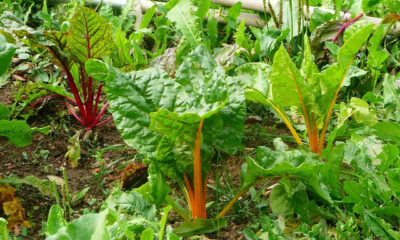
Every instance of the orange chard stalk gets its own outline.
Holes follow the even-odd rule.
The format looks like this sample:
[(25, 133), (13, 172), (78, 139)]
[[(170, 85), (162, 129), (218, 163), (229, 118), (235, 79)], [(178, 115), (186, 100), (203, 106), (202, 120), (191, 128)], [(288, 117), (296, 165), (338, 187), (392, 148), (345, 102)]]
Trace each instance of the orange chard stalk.
[(201, 157), (201, 133), (204, 120), (201, 120), (196, 134), (195, 144), (194, 151), (194, 173), (193, 188), (188, 177), (185, 173), (185, 180), (189, 194), (190, 201), (190, 205), (192, 212), (192, 219), (194, 220), (197, 218), (206, 218), (206, 185), (208, 178), (208, 173), (203, 186), (202, 178)]

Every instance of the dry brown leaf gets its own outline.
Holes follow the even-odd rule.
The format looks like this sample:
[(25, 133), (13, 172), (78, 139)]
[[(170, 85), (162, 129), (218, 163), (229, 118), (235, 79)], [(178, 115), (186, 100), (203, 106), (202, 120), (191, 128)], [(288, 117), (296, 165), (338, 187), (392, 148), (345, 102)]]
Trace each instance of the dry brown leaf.
[(5, 215), (0, 217), (5, 217), (8, 222), (7, 228), (10, 232), (14, 232), (14, 234), (19, 235), (22, 227), (30, 227), (29, 222), (26, 217), (25, 210), (22, 205), (18, 198), (14, 194), (16, 189), (8, 184), (0, 184), (0, 208)]

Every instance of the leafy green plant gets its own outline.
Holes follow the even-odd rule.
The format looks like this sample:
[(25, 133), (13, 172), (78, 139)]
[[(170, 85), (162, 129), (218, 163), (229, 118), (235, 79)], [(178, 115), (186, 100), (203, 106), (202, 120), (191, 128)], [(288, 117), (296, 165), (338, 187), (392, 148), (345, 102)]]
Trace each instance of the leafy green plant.
[[(65, 104), (70, 113), (84, 126), (88, 129), (101, 125), (111, 120), (111, 117), (101, 122), (100, 119), (106, 110), (108, 103), (104, 104), (99, 112), (99, 103), (103, 85), (102, 83), (98, 84), (96, 93), (94, 79), (86, 74), (84, 67), (85, 62), (89, 59), (94, 58), (101, 58), (109, 55), (112, 45), (111, 40), (112, 36), (111, 29), (108, 23), (94, 11), (85, 7), (78, 7), (70, 22), (70, 27), (68, 33), (53, 31), (45, 31), (44, 34), (45, 41), (40, 41), (40, 44), (46, 46), (56, 62), (63, 70), (67, 77), (67, 80), (73, 94), (74, 98), (63, 96), (73, 103), (77, 105), (81, 116), (79, 117), (67, 103)], [(38, 102), (50, 98), (46, 97), (39, 100)], [(60, 96), (57, 94), (51, 97)]]
[(308, 39), (306, 35), (304, 42), (304, 57), (300, 71), (291, 60), (288, 54), (282, 45), (275, 55), (272, 68), (268, 74), (270, 79), (263, 79), (257, 78), (253, 80), (247, 80), (248, 86), (246, 93), (246, 98), (263, 104), (272, 106), (275, 111), (281, 116), (299, 145), (302, 145), (302, 141), (292, 124), (286, 116), (284, 112), (285, 108), (290, 108), (304, 117), (307, 130), (309, 145), (314, 153), (321, 153), (324, 146), (324, 140), (333, 109), (341, 87), (356, 54), (360, 48), (366, 41), (370, 34), (372, 29), (372, 25), (368, 25), (360, 29), (349, 38), (340, 49), (338, 55), (338, 62), (332, 65), (320, 73), (313, 61)]
[(53, 205), (49, 212), (47, 223), (47, 239), (91, 239), (135, 239), (140, 236), (140, 239), (147, 240), (157, 239), (162, 240), (165, 236), (169, 239), (181, 239), (172, 233), (172, 229), (166, 226), (167, 217), (169, 212), (172, 208), (168, 206), (163, 209), (162, 214), (158, 221), (157, 211), (155, 206), (147, 201), (140, 193), (135, 191), (125, 192), (115, 190), (103, 204), (102, 209), (99, 213), (87, 213), (70, 222), (65, 221), (63, 210), (59, 205)]
[[(160, 171), (180, 184), (187, 198), (188, 204), (192, 211), (192, 218), (206, 218), (206, 185), (210, 165), (209, 161), (213, 153), (213, 147), (228, 153), (234, 153), (239, 150), (243, 131), (243, 124), (246, 112), (243, 91), (236, 84), (234, 79), (226, 76), (223, 69), (217, 65), (204, 45), (200, 45), (191, 53), (187, 57), (178, 70), (175, 79), (171, 79), (166, 73), (159, 69), (153, 68), (127, 73), (123, 73), (112, 67), (107, 68), (100, 62), (93, 60), (86, 63), (86, 68), (89, 74), (102, 78), (107, 78), (106, 87), (107, 96), (110, 102), (110, 108), (117, 126), (125, 142), (147, 157), (156, 173)], [(150, 176), (155, 172), (149, 171)]]
[(223, 210), (219, 213), (217, 217), (222, 217), (231, 209), (238, 199), (252, 187), (258, 183), (266, 181), (266, 179), (284, 176), (301, 179), (307, 182), (311, 187), (311, 189), (328, 202), (332, 202), (330, 194), (327, 190), (324, 180), (319, 177), (319, 172), (328, 165), (319, 161), (317, 155), (312, 153), (305, 153), (298, 150), (279, 152), (277, 152), (265, 147), (258, 147), (255, 158), (248, 157), (247, 162), (242, 168), (242, 180), (240, 189), (235, 196)]

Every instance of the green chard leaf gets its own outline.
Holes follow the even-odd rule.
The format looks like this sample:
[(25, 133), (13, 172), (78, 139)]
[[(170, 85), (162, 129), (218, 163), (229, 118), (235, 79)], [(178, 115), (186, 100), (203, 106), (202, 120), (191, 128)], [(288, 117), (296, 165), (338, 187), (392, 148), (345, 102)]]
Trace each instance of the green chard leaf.
[(283, 176), (292, 176), (301, 179), (309, 184), (313, 189), (317, 193), (323, 198), (329, 202), (331, 201), (329, 193), (325, 184), (321, 180), (319, 174), (321, 167), (323, 163), (319, 161), (317, 155), (312, 153), (305, 153), (298, 150), (282, 152), (277, 152), (265, 147), (257, 147), (256, 158), (247, 157), (247, 164), (242, 167), (242, 181), (241, 188), (244, 189), (256, 183), (259, 179), (263, 178)]
[(228, 77), (227, 79), (229, 91), (229, 99), (225, 106), (216, 114), (205, 120), (203, 134), (205, 139), (211, 139), (214, 146), (221, 151), (231, 154), (234, 154), (243, 147), (241, 146), (244, 130), (244, 121), (246, 117), (247, 111), (244, 92), (240, 82), (235, 78)]
[(303, 110), (303, 106), (308, 108), (313, 106), (313, 97), (312, 92), (309, 85), (304, 77), (292, 61), (289, 56), (283, 45), (281, 46), (275, 55), (270, 78), (271, 84), (272, 101), (281, 107), (291, 107), (293, 106)]
[[(194, 141), (200, 120), (204, 118), (202, 153), (202, 161), (208, 161), (212, 155), (212, 146), (229, 153), (233, 153), (241, 148), (246, 110), (243, 90), (237, 83), (235, 79), (227, 77), (224, 71), (215, 61), (204, 45), (200, 45), (191, 53), (187, 56), (176, 73), (176, 78), (172, 79), (162, 70), (154, 68), (128, 73), (121, 72), (110, 66), (107, 74), (103, 63), (97, 60), (91, 60), (87, 62), (86, 69), (89, 75), (107, 79), (105, 90), (116, 125), (126, 143), (136, 149), (150, 160), (156, 162), (157, 166), (170, 177), (182, 176), (182, 173), (191, 171)], [(208, 164), (204, 164), (204, 170), (208, 169)]]
[(201, 30), (200, 25), (198, 19), (194, 11), (195, 6), (188, 0), (179, 0), (179, 2), (168, 12), (167, 17), (169, 20), (175, 23), (176, 27), (182, 34), (192, 47), (194, 50), (197, 46), (201, 44)]
[(46, 133), (45, 129), (35, 128), (31, 128), (25, 121), (21, 120), (13, 120), (11, 121), (7, 120), (0, 120), (0, 136), (4, 136), (8, 138), (11, 143), (18, 147), (24, 147), (29, 145), (32, 141), (34, 132), (38, 131), (38, 132)]
[[(110, 68), (107, 83), (105, 89), (106, 94), (110, 104), (109, 108), (113, 115), (114, 120), (117, 127), (121, 133), (123, 139), (129, 146), (133, 147), (142, 154), (151, 159), (155, 159), (157, 147), (163, 135), (149, 129), (151, 121), (150, 113), (158, 111), (160, 109), (173, 110), (175, 103), (177, 87), (176, 82), (169, 77), (166, 73), (161, 70), (154, 68), (128, 73), (121, 72), (114, 68)], [(93, 69), (95, 72), (97, 69)]]
[(192, 222), (186, 222), (182, 224), (174, 230), (174, 233), (178, 235), (183, 237), (188, 236), (199, 235), (197, 234), (211, 233), (216, 231), (221, 228), (226, 226), (228, 221), (224, 218), (206, 219), (200, 218), (198, 218)]
[(236, 68), (235, 72), (238, 80), (241, 81), (246, 89), (246, 97), (248, 91), (256, 90), (266, 98), (268, 97), (270, 88), (269, 79), (270, 79), (271, 67), (270, 65), (263, 63), (246, 63)]
[(58, 240), (81, 239), (104, 240), (111, 240), (110, 235), (108, 230), (106, 226), (108, 211), (104, 211), (97, 214), (94, 213), (86, 214), (76, 219), (69, 223), (64, 227), (60, 228), (56, 233), (48, 237), (47, 240)]
[(356, 54), (362, 46), (367, 40), (372, 30), (373, 25), (367, 25), (360, 29), (349, 38), (339, 50), (338, 57), (338, 62), (325, 70), (318, 76), (318, 85), (315, 85), (315, 91), (319, 92), (314, 94), (317, 96), (317, 103), (324, 116), (328, 111), (329, 107), (336, 93), (343, 83)]
[(49, 236), (57, 233), (58, 230), (66, 225), (66, 221), (64, 219), (64, 213), (62, 208), (58, 205), (53, 205), (50, 209), (49, 211), (47, 223), (47, 230), (46, 234)]
[(8, 107), (9, 106), (3, 105), (5, 104), (0, 104), (0, 120), (9, 120), (11, 112)]
[(6, 39), (1, 33), (0, 35), (0, 63), (1, 61), (0, 70), (0, 76), (7, 72), (9, 65), (10, 67), (12, 57), (13, 57), (16, 50), (16, 46), (12, 44), (9, 44)]

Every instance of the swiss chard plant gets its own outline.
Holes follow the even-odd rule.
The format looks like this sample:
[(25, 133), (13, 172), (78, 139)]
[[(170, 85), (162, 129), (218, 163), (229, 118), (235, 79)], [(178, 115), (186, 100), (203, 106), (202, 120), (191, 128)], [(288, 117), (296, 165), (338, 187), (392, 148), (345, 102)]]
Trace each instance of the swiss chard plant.
[[(192, 219), (201, 218), (206, 218), (206, 186), (210, 168), (210, 159), (213, 155), (214, 149), (232, 154), (240, 149), (246, 111), (244, 92), (234, 79), (226, 76), (224, 71), (214, 60), (204, 45), (200, 45), (187, 56), (179, 68), (174, 79), (160, 69), (153, 68), (127, 73), (123, 73), (96, 60), (90, 60), (85, 67), (91, 76), (107, 79), (105, 90), (110, 103), (110, 109), (117, 127), (126, 143), (147, 157), (151, 165), (150, 177), (159, 171), (179, 183), (185, 194), (192, 213)], [(152, 186), (160, 188), (158, 193), (163, 191), (160, 184)], [(185, 219), (190, 220), (183, 212), (179, 211)]]
[[(350, 37), (347, 40), (338, 52), (338, 61), (324, 70), (320, 72), (313, 60), (308, 38), (305, 34), (304, 49), (304, 57), (300, 69), (297, 68), (282, 45), (275, 55), (272, 67), (261, 64), (255, 65), (250, 63), (247, 67), (258, 69), (257, 71), (249, 71), (245, 69), (238, 70), (240, 76), (240, 71), (246, 75), (251, 74), (254, 78), (244, 77), (247, 83), (246, 98), (266, 105), (270, 105), (281, 117), (299, 145), (304, 144), (292, 123), (284, 112), (289, 109), (304, 118), (310, 147), (312, 152), (320, 154), (324, 146), (324, 140), (333, 109), (340, 90), (355, 56), (359, 50), (367, 40), (372, 30), (373, 25), (368, 25), (361, 28)], [(256, 74), (262, 72), (261, 76)]]
[[(94, 11), (85, 7), (78, 7), (70, 22), (70, 27), (68, 32), (51, 31), (45, 31), (39, 43), (47, 47), (54, 59), (54, 61), (64, 72), (67, 78), (68, 84), (73, 94), (73, 98), (64, 96), (71, 102), (77, 105), (80, 114), (75, 113), (73, 109), (69, 104), (65, 104), (70, 113), (84, 126), (88, 129), (104, 124), (112, 118), (100, 121), (109, 103), (105, 103), (100, 110), (99, 105), (103, 84), (95, 81), (92, 77), (87, 75), (84, 67), (86, 60), (94, 58), (101, 58), (109, 55), (112, 47), (112, 33), (109, 24), (100, 16)], [(56, 95), (48, 96), (39, 100), (36, 104), (44, 100), (54, 97), (61, 96), (57, 94)]]

